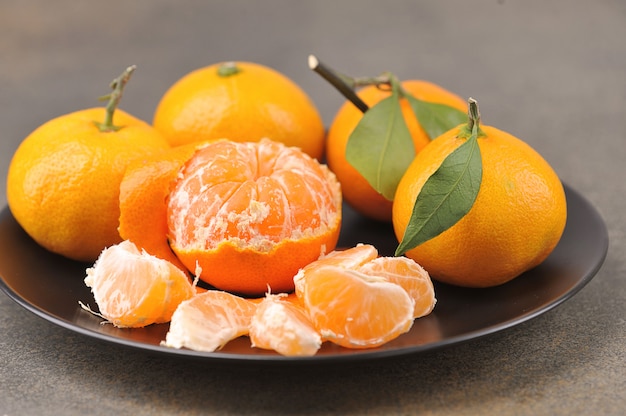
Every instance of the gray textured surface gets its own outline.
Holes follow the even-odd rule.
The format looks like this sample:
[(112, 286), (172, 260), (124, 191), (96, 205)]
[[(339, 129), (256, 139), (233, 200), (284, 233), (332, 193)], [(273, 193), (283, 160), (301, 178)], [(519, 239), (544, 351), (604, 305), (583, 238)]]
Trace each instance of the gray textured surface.
[[(342, 414), (347, 415), (438, 414), (562, 414), (619, 415), (626, 409), (625, 269), (626, 253), (624, 203), (626, 167), (626, 3), (619, 0), (578, 1), (553, 0), (407, 1), (181, 1), (148, 0), (95, 2), (1, 0), (0, 7), (0, 167), (5, 178), (10, 157), (22, 138), (49, 118), (94, 105), (104, 86), (129, 63), (139, 66), (121, 107), (149, 121), (160, 96), (173, 81), (192, 69), (221, 60), (250, 60), (273, 66), (297, 81), (316, 101), (327, 124), (343, 100), (306, 67), (306, 56), (312, 52), (336, 68), (353, 75), (372, 75), (390, 69), (402, 78), (424, 78), (479, 100), (484, 121), (527, 140), (552, 164), (563, 180), (586, 196), (600, 211), (609, 227), (610, 248), (605, 264), (591, 283), (565, 304), (529, 322), (489, 337), (437, 352), (324, 372), (293, 369), (251, 371), (215, 368), (203, 363), (172, 359), (107, 345), (54, 326), (26, 311), (4, 295), (0, 295), (0, 415), (155, 414)], [(0, 206), (6, 205), (4, 179), (0, 187)]]

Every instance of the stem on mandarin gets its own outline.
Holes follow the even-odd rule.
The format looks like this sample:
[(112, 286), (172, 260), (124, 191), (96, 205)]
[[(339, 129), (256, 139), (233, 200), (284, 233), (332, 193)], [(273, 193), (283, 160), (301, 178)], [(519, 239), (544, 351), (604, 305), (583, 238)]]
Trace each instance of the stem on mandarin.
[(239, 73), (241, 70), (234, 61), (228, 61), (230, 62), (225, 62), (220, 65), (219, 66), (217, 72), (219, 77), (226, 77)]
[(477, 137), (481, 137), (486, 136), (480, 127), (480, 121), (481, 117), (477, 101), (470, 97), (468, 100), (468, 121), (466, 125), (462, 126), (460, 131), (458, 137), (467, 139), (474, 135)]
[(313, 55), (309, 55), (308, 63), (310, 68), (321, 76), (338, 90), (343, 96), (354, 104), (360, 111), (364, 112), (369, 109), (368, 105), (360, 99), (353, 89), (357, 86), (354, 79), (344, 75), (330, 68), (322, 63)]
[(474, 127), (479, 128), (480, 118), (480, 114), (477, 101), (470, 97), (468, 100), (469, 107), (468, 110), (468, 127), (472, 132), (474, 129)]
[(108, 100), (105, 113), (105, 119), (103, 123), (93, 121), (101, 132), (108, 132), (117, 131), (123, 127), (119, 126), (115, 126), (113, 123), (113, 117), (114, 113), (117, 108), (122, 97), (124, 88), (137, 66), (133, 65), (127, 68), (121, 75), (113, 80), (110, 85), (113, 91), (109, 94), (99, 98), (102, 100)]

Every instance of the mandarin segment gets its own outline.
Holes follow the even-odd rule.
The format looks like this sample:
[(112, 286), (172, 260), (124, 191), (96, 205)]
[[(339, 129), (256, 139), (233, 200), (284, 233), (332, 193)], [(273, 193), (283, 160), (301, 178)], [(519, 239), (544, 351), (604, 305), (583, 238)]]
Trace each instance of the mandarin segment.
[(322, 256), (317, 260), (307, 265), (298, 271), (294, 278), (295, 293), (298, 298), (302, 298), (304, 293), (305, 278), (308, 271), (319, 267), (322, 265), (333, 265), (349, 269), (357, 269), (362, 265), (378, 257), (378, 251), (373, 245), (367, 244), (358, 244), (357, 246), (343, 250), (335, 250), (327, 254)]
[(414, 301), (414, 318), (419, 318), (427, 315), (433, 310), (436, 303), (435, 293), (433, 283), (427, 271), (413, 260), (406, 257), (379, 257), (368, 262), (358, 267), (359, 272), (372, 276), (379, 276), (384, 277), (387, 281), (398, 284), (406, 290), (409, 295)]
[(175, 310), (181, 302), (194, 296), (195, 290), (185, 274), (178, 268), (169, 262), (153, 256), (139, 249), (131, 242), (126, 240), (118, 244), (104, 249), (92, 267), (86, 270), (85, 284), (90, 287), (99, 310), (100, 315), (117, 327), (143, 327), (151, 324), (169, 322)]
[(316, 327), (325, 339), (349, 348), (365, 348), (381, 345), (409, 330), (414, 319), (425, 316), (432, 311), (436, 302), (433, 284), (427, 272), (414, 261), (405, 257), (379, 257), (375, 247), (368, 244), (359, 244), (352, 248), (334, 251), (307, 265), (294, 276), (295, 292)]
[(409, 331), (413, 323), (414, 302), (403, 288), (380, 277), (366, 275), (355, 270), (329, 265), (322, 265), (307, 272), (302, 301), (310, 318), (324, 339), (348, 348), (369, 348), (379, 346)]
[(239, 143), (227, 140), (218, 140), (202, 148), (183, 167), (168, 200), (168, 233), (172, 248), (188, 269), (195, 270), (196, 264), (204, 271), (199, 278), (220, 289), (250, 295), (266, 293), (268, 284), (273, 292), (288, 292), (293, 290), (293, 277), (299, 269), (335, 248), (341, 223), (341, 193), (339, 185), (334, 176), (327, 168), (298, 149), (265, 139), (258, 142)]
[(321, 346), (322, 339), (303, 309), (298, 303), (287, 300), (283, 300), (283, 296), (268, 294), (258, 305), (255, 313), (251, 320), (249, 335), (253, 346), (259, 348), (273, 350), (285, 356), (314, 356)]
[(251, 320), (258, 306), (254, 302), (223, 291), (209, 290), (181, 303), (173, 314), (168, 332), (162, 345), (174, 348), (186, 348), (198, 351), (212, 352), (220, 349), (231, 340), (248, 334)]

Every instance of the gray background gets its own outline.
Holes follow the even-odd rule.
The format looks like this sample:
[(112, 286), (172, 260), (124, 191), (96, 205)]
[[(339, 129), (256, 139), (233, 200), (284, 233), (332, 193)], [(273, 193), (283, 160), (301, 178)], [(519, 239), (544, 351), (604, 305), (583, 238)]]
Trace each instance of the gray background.
[[(266, 368), (256, 371), (215, 368), (207, 364), (152, 355), (104, 344), (55, 326), (27, 312), (2, 293), (0, 303), (0, 415), (95, 414), (352, 414), (356, 415), (413, 414), (621, 414), (626, 407), (624, 273), (626, 266), (624, 226), (626, 103), (626, 2), (618, 0), (576, 1), (555, 0), (393, 1), (184, 1), (146, 0), (101, 2), (0, 0), (0, 167), (4, 178), (13, 151), (26, 135), (49, 118), (95, 105), (111, 79), (130, 63), (139, 66), (124, 97), (121, 108), (150, 122), (157, 102), (168, 86), (188, 71), (222, 60), (249, 60), (273, 66), (299, 83), (317, 104), (327, 125), (343, 99), (306, 66), (310, 52), (339, 70), (354, 75), (375, 75), (388, 69), (402, 78), (423, 78), (437, 83), (463, 96), (478, 98), (484, 121), (524, 139), (545, 156), (565, 182), (583, 194), (598, 208), (609, 228), (611, 247), (602, 270), (580, 293), (553, 311), (506, 331), (445, 350), (378, 363), (374, 362), (325, 372)], [(4, 179), (0, 191), (0, 207), (6, 204)]]

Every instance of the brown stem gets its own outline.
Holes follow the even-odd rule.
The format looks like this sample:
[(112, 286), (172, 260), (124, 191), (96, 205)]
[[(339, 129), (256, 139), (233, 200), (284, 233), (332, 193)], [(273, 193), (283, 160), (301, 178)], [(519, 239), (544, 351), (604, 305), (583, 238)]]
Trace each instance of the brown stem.
[(360, 99), (353, 89), (356, 85), (352, 79), (344, 76), (331, 69), (322, 63), (313, 55), (309, 55), (308, 62), (310, 68), (321, 76), (337, 89), (341, 94), (355, 105), (360, 111), (365, 112), (369, 109), (368, 105)]

